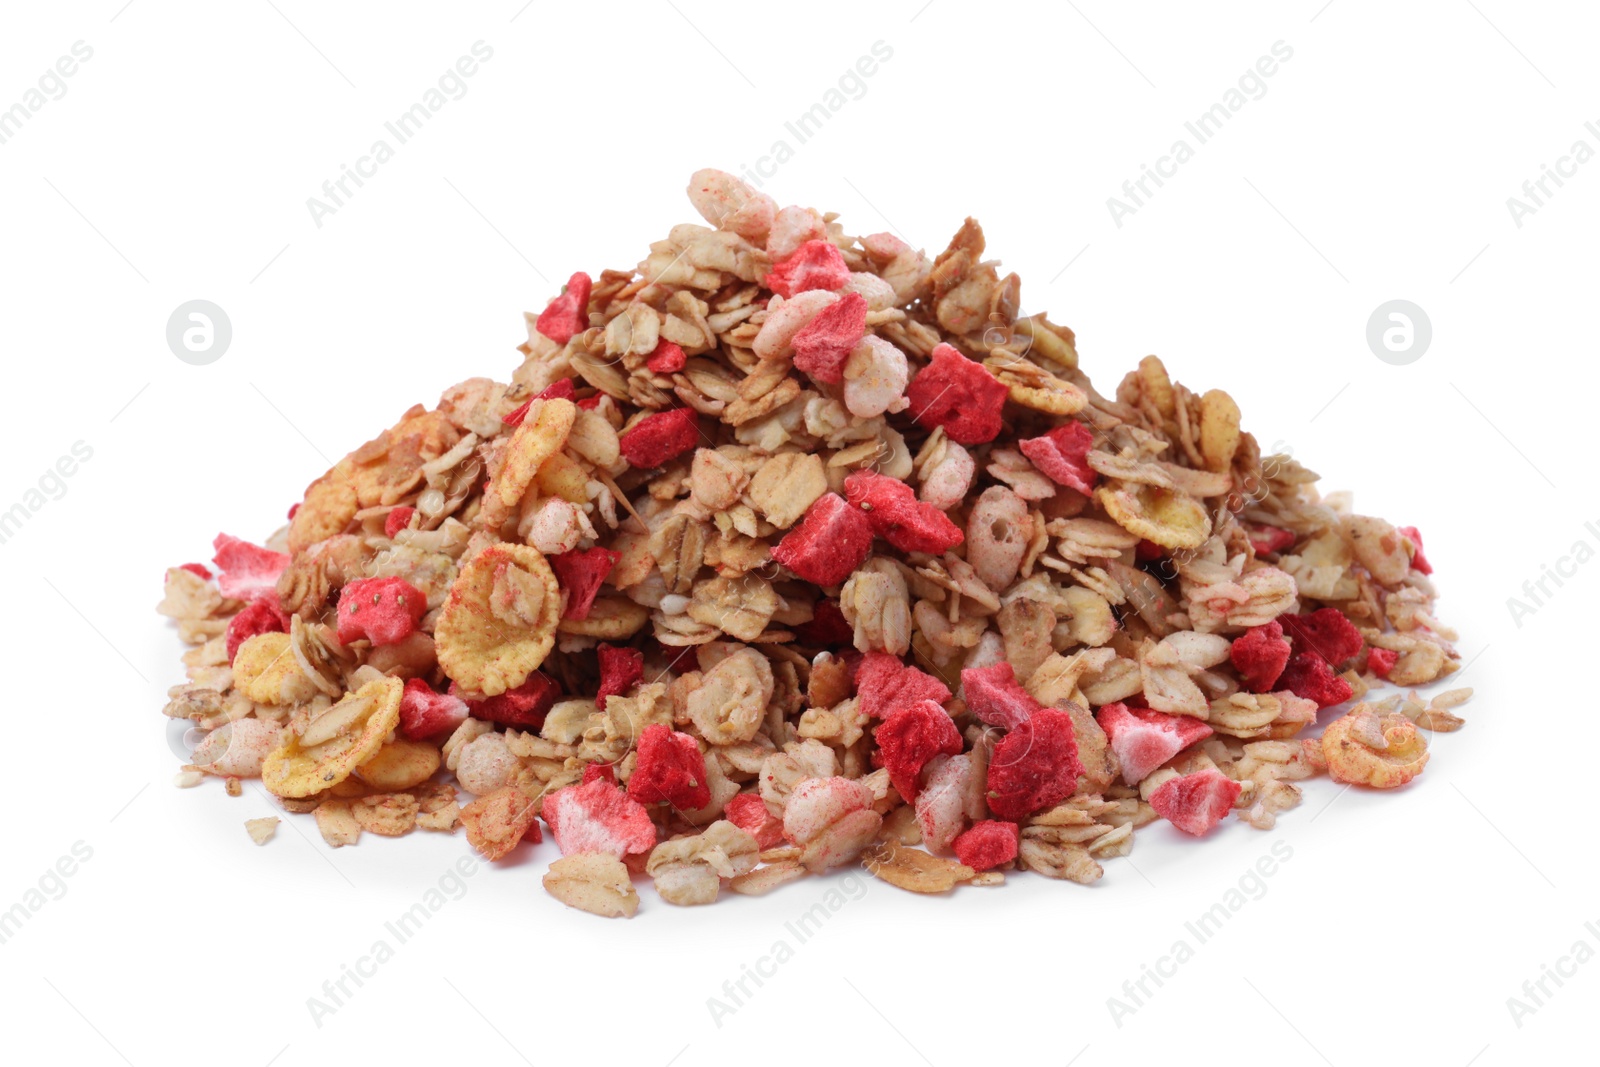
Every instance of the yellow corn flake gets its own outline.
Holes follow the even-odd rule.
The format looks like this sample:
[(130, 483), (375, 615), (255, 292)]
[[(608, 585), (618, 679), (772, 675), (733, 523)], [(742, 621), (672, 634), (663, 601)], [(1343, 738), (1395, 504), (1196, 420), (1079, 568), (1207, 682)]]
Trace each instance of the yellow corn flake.
[(1426, 741), (1413, 722), (1399, 714), (1381, 716), (1368, 705), (1362, 702), (1346, 715), (1329, 724), (1321, 739), (1322, 751), (1331, 777), (1336, 781), (1382, 789), (1395, 788), (1407, 784), (1424, 770), (1430, 756)]
[(649, 609), (621, 596), (601, 596), (594, 601), (586, 619), (561, 619), (558, 628), (561, 633), (593, 637), (609, 641), (616, 641), (630, 637), (640, 631), (649, 619)]
[(441, 759), (438, 747), (428, 742), (401, 738), (383, 745), (377, 753), (356, 770), (355, 775), (368, 785), (378, 790), (396, 792), (408, 790), (429, 780), (438, 769)]
[(1138, 369), (1138, 375), (1143, 395), (1150, 400), (1156, 409), (1165, 417), (1172, 417), (1176, 411), (1176, 395), (1173, 385), (1164, 365), (1158, 357), (1151, 355), (1141, 360)]
[(583, 467), (563, 452), (557, 452), (544, 461), (537, 471), (536, 482), (540, 494), (546, 496), (558, 496), (576, 505), (584, 504), (588, 498), (587, 493), (588, 475)]
[(1237, 404), (1229, 394), (1221, 390), (1212, 389), (1203, 395), (1200, 405), (1199, 448), (1208, 470), (1215, 472), (1224, 472), (1230, 469), (1241, 440), (1241, 413)]
[(328, 472), (309, 487), (301, 504), (290, 521), (288, 536), (288, 545), (292, 553), (298, 553), (313, 544), (343, 532), (359, 510), (356, 491), (350, 484), (342, 464)]
[(265, 759), (262, 770), (263, 784), (277, 796), (295, 798), (311, 796), (339, 784), (378, 752), (398, 723), (403, 683), (399, 678), (387, 677), (374, 680), (306, 722), (299, 732), (287, 731), (279, 747)]
[(489, 485), (485, 495), (507, 513), (518, 504), (545, 462), (562, 448), (573, 425), (577, 409), (572, 402), (563, 398), (551, 398), (533, 403), (507, 445), (503, 464)]
[(310, 701), (319, 691), (313, 680), (302, 670), (292, 650), (290, 634), (267, 633), (253, 636), (240, 645), (234, 661), (234, 687), (257, 704), (292, 705)]
[(1208, 513), (1200, 503), (1185, 495), (1155, 486), (1129, 482), (1112, 481), (1096, 490), (1096, 498), (1111, 518), (1124, 529), (1165, 548), (1174, 549), (1198, 548), (1210, 536), (1212, 525)]
[(463, 566), (444, 603), (435, 628), (435, 646), (439, 663), (449, 677), (466, 689), (493, 697), (520, 684), (543, 662), (553, 645), (562, 602), (557, 581), (543, 555), (531, 546), (502, 543), (489, 546)]

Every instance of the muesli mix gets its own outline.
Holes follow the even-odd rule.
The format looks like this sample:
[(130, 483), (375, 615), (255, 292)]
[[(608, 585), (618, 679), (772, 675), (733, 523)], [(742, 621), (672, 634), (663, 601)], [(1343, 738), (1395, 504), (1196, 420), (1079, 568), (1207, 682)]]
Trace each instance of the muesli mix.
[[(635, 268), (576, 274), (529, 326), (509, 383), (474, 377), (413, 408), (318, 478), (263, 546), (221, 534), (212, 563), (170, 568), (160, 611), (178, 622), (188, 676), (164, 711), (205, 733), (178, 783), (258, 778), (289, 813), (311, 813), (328, 845), (461, 826), (471, 847), (492, 861), (549, 830), (560, 852), (543, 883), (560, 901), (601, 915), (633, 915), (640, 874), (672, 905), (711, 903), (724, 889), (754, 895), (845, 863), (918, 893), (1001, 883), (1015, 869), (1090, 884), (1156, 819), (1204, 836), (1230, 814), (1261, 830), (1301, 802), (1299, 781), (1316, 775), (1381, 790), (1407, 784), (1428, 764), (1426, 733), (1458, 729), (1463, 689), (1426, 700), (1413, 691), (1459, 669), (1451, 631), (1433, 616), (1434, 590), (1419, 531), (1356, 513), (1347, 494), (1319, 494), (1315, 475), (1286, 454), (1263, 456), (1227, 392), (1191, 393), (1148, 356), (1106, 397), (1081, 372), (1072, 330), (1021, 311), (1019, 277), (1001, 273), (973, 219), (932, 259), (888, 232), (849, 237), (834, 215), (776, 202), (726, 173), (696, 172), (687, 192), (706, 224), (676, 225)], [(1320, 712), (1355, 702), (1314, 737)], [(1383, 682), (1411, 692), (1363, 702)]]

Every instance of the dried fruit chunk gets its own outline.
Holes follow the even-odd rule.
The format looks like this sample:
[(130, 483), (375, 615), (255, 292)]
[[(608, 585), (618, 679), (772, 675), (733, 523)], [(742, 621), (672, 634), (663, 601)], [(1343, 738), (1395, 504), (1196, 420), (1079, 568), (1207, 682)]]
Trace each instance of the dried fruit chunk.
[(631, 853), (646, 853), (656, 846), (656, 830), (645, 808), (613, 783), (603, 780), (596, 780), (577, 786), (568, 786), (544, 797), (541, 813), (563, 855), (587, 852), (602, 852), (621, 857)]
[(1398, 651), (1376, 648), (1371, 648), (1368, 653), (1367, 662), (1367, 669), (1380, 678), (1387, 679), (1401, 656)]
[(1055, 482), (1087, 495), (1093, 492), (1100, 475), (1088, 465), (1087, 454), (1094, 446), (1093, 434), (1083, 423), (1071, 421), (1039, 437), (1019, 440), (1018, 447), (1036, 468)]
[(1124, 781), (1135, 786), (1153, 771), (1185, 749), (1214, 733), (1208, 724), (1190, 716), (1170, 715), (1117, 702), (1103, 706), (1096, 716), (1121, 764)]
[(230, 665), (234, 662), (239, 648), (249, 638), (266, 633), (287, 633), (289, 629), (289, 620), (279, 606), (276, 591), (274, 590), (247, 604), (229, 623), (225, 635), (225, 645), (227, 660)]
[(1409, 542), (1412, 548), (1411, 563), (1412, 568), (1425, 575), (1433, 574), (1433, 568), (1424, 553), (1424, 545), (1418, 528), (1414, 526), (1403, 526), (1397, 528), (1399, 533)]
[(647, 358), (646, 365), (652, 372), (659, 374), (673, 374), (684, 370), (687, 361), (685, 351), (677, 344), (662, 337)]
[(987, 667), (963, 669), (961, 673), (963, 695), (970, 711), (986, 724), (1011, 731), (1032, 716), (1040, 707), (1040, 703), (1015, 679), (1014, 670), (1010, 662), (1000, 662)]
[[(537, 730), (542, 727), (546, 714), (562, 694), (560, 685), (553, 679), (536, 669), (518, 686), (482, 700), (467, 700), (467, 708), (472, 717), (501, 725), (514, 726)], [(458, 696), (462, 695), (458, 691), (452, 690)]]
[(278, 579), (289, 563), (290, 557), (282, 553), (274, 552), (220, 532), (212, 543), (215, 553), (213, 562), (218, 569), (217, 586), (224, 597), (247, 599), (275, 591)]
[(902, 551), (940, 555), (962, 543), (965, 534), (940, 508), (916, 499), (915, 491), (905, 482), (863, 469), (850, 475), (844, 480), (848, 502), (865, 512), (874, 533)]
[(437, 736), (454, 729), (468, 716), (468, 707), (465, 701), (452, 694), (435, 692), (423, 679), (412, 678), (406, 681), (400, 707), (400, 729), (403, 736), (412, 739), (425, 739)]
[(643, 653), (638, 649), (601, 644), (597, 650), (600, 673), (599, 687), (594, 702), (603, 710), (607, 696), (624, 694), (630, 688), (642, 680), (643, 672)]
[(813, 503), (798, 526), (789, 532), (771, 551), (772, 558), (801, 578), (820, 586), (832, 586), (843, 582), (865, 559), (871, 547), (873, 535), (867, 515), (834, 493), (826, 493)]
[(1272, 690), (1283, 673), (1292, 653), (1291, 647), (1284, 637), (1284, 629), (1279, 621), (1275, 620), (1251, 629), (1233, 641), (1230, 647), (1230, 660), (1247, 688), (1254, 693), (1264, 693)]
[(339, 600), (338, 615), (338, 639), (344, 645), (363, 638), (378, 646), (393, 644), (410, 636), (427, 610), (427, 597), (403, 579), (396, 577), (358, 579), (344, 587)]
[(1017, 858), (1020, 838), (1020, 828), (1016, 823), (999, 820), (984, 820), (974, 824), (954, 840), (952, 848), (961, 863), (977, 871), (990, 870)]
[(899, 888), (918, 893), (933, 894), (948, 892), (958, 884), (969, 880), (977, 873), (972, 867), (890, 841), (880, 841), (863, 853), (863, 864), (874, 876)]
[(1286, 614), (1278, 616), (1275, 622), (1282, 625), (1283, 630), (1294, 639), (1296, 651), (1315, 653), (1336, 667), (1358, 654), (1364, 645), (1363, 638), (1354, 624), (1337, 608), (1323, 608), (1308, 614)]
[(760, 849), (765, 850), (777, 847), (784, 840), (783, 821), (774, 817), (759, 795), (751, 793), (741, 793), (730, 800), (724, 807), (723, 816), (755, 839)]
[(560, 344), (565, 344), (575, 335), (588, 327), (587, 306), (592, 290), (592, 280), (585, 272), (577, 272), (571, 275), (561, 295), (552, 300), (536, 319), (535, 326), (539, 333)]
[(376, 754), (390, 733), (398, 726), (403, 683), (397, 678), (387, 677), (372, 681), (308, 721), (299, 735), (287, 731), (279, 747), (264, 760), (261, 777), (267, 789), (279, 797), (300, 798), (321, 792), (345, 780), (356, 768)]
[(462, 567), (442, 608), (434, 631), (439, 664), (447, 675), (467, 690), (492, 696), (518, 686), (541, 664), (553, 645), (561, 605), (558, 583), (543, 555), (534, 547), (503, 543), (486, 548)]
[(948, 713), (934, 700), (922, 700), (889, 715), (876, 729), (875, 738), (894, 787), (906, 801), (915, 800), (919, 789), (919, 778), (925, 766), (937, 755), (956, 755), (962, 751), (964, 741)]
[(1277, 689), (1287, 690), (1297, 696), (1315, 702), (1320, 710), (1350, 700), (1353, 691), (1349, 683), (1335, 673), (1326, 660), (1311, 651), (1294, 654), (1276, 684)]
[(416, 508), (407, 506), (401, 506), (393, 509), (385, 518), (384, 531), (384, 536), (392, 540), (402, 531), (410, 528), (417, 514)]
[(843, 288), (850, 280), (850, 271), (837, 247), (827, 240), (816, 239), (806, 241), (790, 256), (776, 263), (771, 272), (766, 275), (763, 284), (769, 289), (787, 299), (807, 290), (822, 290), (833, 291)]
[(569, 619), (586, 619), (602, 584), (620, 558), (620, 553), (598, 546), (583, 550), (573, 550), (549, 557), (547, 561), (557, 577), (558, 583), (568, 594), (567, 603), (562, 617)]
[(1074, 728), (1070, 714), (1056, 708), (1041, 708), (1019, 724), (995, 745), (988, 771), (988, 804), (991, 812), (1003, 819), (1018, 821), (1037, 811), (1058, 803), (1072, 794), (1083, 769), (1078, 759)]
[(537, 803), (516, 785), (507, 785), (475, 800), (460, 810), (460, 820), (466, 831), (469, 844), (488, 860), (493, 861), (502, 858), (518, 845), (531, 830), (537, 830)]
[(696, 447), (700, 440), (696, 413), (692, 408), (682, 407), (651, 414), (640, 420), (619, 438), (621, 453), (631, 466), (637, 469), (654, 469), (662, 466)]
[(627, 866), (617, 857), (605, 853), (588, 852), (563, 857), (552, 862), (542, 881), (547, 892), (568, 906), (603, 917), (632, 917), (637, 911), (639, 899)]
[(1167, 549), (1192, 549), (1204, 544), (1211, 534), (1211, 519), (1203, 505), (1185, 494), (1153, 485), (1121, 481), (1113, 481), (1095, 491), (1095, 497), (1111, 518), (1124, 529)]
[(848, 292), (839, 300), (823, 308), (805, 325), (795, 333), (791, 341), (794, 366), (820, 382), (837, 385), (842, 379), (844, 366), (852, 351), (862, 340), (866, 327), (867, 302), (859, 293)]
[(983, 366), (967, 358), (951, 345), (942, 342), (932, 350), (929, 364), (914, 377), (906, 391), (910, 413), (918, 424), (930, 429), (942, 425), (951, 440), (964, 445), (982, 444), (995, 439), (1002, 426), (1002, 412), (1010, 391)]
[(1322, 735), (1321, 748), (1331, 777), (1340, 782), (1382, 789), (1396, 788), (1408, 783), (1423, 771), (1430, 756), (1425, 738), (1412, 721), (1399, 714), (1380, 716), (1368, 704), (1358, 704), (1351, 712), (1329, 724)]
[(854, 813), (870, 808), (875, 800), (872, 790), (865, 785), (847, 778), (835, 777), (805, 778), (794, 787), (784, 808), (783, 826), (785, 836), (796, 844), (807, 845), (821, 836), (832, 826)]
[(885, 652), (865, 653), (856, 674), (855, 681), (859, 710), (869, 717), (883, 719), (898, 711), (925, 700), (942, 705), (951, 699), (952, 693), (942, 681), (916, 668), (904, 664), (899, 657)]
[(675, 732), (662, 723), (652, 723), (639, 735), (636, 764), (627, 786), (628, 796), (643, 804), (666, 802), (679, 811), (693, 811), (708, 806), (711, 796), (704, 758), (691, 735)]
[(1204, 835), (1224, 819), (1242, 792), (1242, 784), (1230, 779), (1219, 770), (1209, 767), (1197, 772), (1169, 779), (1151, 794), (1149, 804), (1162, 816), (1183, 832), (1196, 836)]

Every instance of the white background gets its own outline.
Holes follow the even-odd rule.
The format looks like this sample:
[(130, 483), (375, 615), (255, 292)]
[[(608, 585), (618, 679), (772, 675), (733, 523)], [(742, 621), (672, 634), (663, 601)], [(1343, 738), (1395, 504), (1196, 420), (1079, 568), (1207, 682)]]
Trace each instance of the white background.
[[(0, 17), (0, 107), (10, 106), (80, 39), (94, 55), (0, 151), (4, 510), (79, 440), (94, 454), (0, 551), (6, 589), (9, 767), (0, 910), (20, 901), (77, 841), (93, 854), (0, 950), (6, 1060), (99, 1063), (551, 1062), (556, 1055), (630, 1064), (873, 1062), (1107, 1064), (1195, 1054), (1200, 1062), (1500, 1064), (1585, 1061), (1600, 964), (1586, 964), (1518, 1027), (1506, 999), (1595, 932), (1593, 624), (1600, 564), (1586, 564), (1519, 626), (1505, 603), (1581, 538), (1600, 548), (1593, 475), (1595, 231), (1600, 162), (1584, 167), (1518, 228), (1505, 202), (1600, 119), (1592, 8), (1484, 1), (1183, 4), (744, 3), (320, 5), (300, 0), (101, 0), (7, 8)], [(606, 922), (562, 908), (538, 886), (553, 844), (484, 870), (319, 1028), (305, 1006), (467, 851), (464, 839), (421, 835), (329, 852), (305, 816), (257, 849), (240, 824), (275, 809), (257, 792), (177, 791), (159, 706), (181, 674), (177, 636), (152, 611), (164, 566), (206, 557), (218, 529), (260, 540), (326, 464), (459, 378), (510, 375), (524, 323), (571, 271), (632, 266), (671, 225), (694, 218), (682, 190), (694, 168), (752, 166), (781, 137), (796, 151), (765, 186), (778, 199), (840, 212), (854, 234), (890, 228), (936, 252), (969, 212), (984, 222), (991, 253), (1022, 274), (1024, 303), (1078, 329), (1084, 364), (1104, 391), (1149, 351), (1190, 387), (1230, 389), (1262, 445), (1286, 447), (1367, 511), (1422, 528), (1477, 696), (1417, 784), (1397, 795), (1342, 794), (1324, 778), (1266, 835), (1233, 822), (1200, 844), (1154, 825), (1093, 889), (1031, 877), (927, 900), (873, 882), (802, 946), (784, 929), (844, 876), (696, 910), (669, 909), (648, 890), (633, 922)], [(305, 204), (480, 39), (494, 58), (320, 229)], [(1145, 206), (1116, 226), (1105, 204), (1281, 39), (1294, 56)], [(1409, 367), (1381, 363), (1364, 342), (1368, 314), (1394, 297), (1415, 301), (1432, 317), (1432, 347)], [(212, 366), (182, 364), (164, 342), (168, 314), (195, 297), (227, 309), (234, 341)], [(1183, 925), (1220, 900), (1280, 840), (1294, 852), (1215, 939), (1199, 946)], [(893, 57), (803, 146), (785, 129), (880, 40)], [(1184, 938), (1196, 952), (1134, 1013), (1114, 1022), (1106, 1001)], [(796, 951), (737, 1012), (714, 1023), (706, 1003), (784, 938)]]

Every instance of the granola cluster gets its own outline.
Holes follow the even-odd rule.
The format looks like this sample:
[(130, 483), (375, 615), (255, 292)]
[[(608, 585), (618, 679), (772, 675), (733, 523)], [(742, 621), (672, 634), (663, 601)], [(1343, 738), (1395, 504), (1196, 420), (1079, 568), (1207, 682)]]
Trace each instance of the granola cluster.
[(1318, 494), (1315, 475), (1286, 454), (1263, 456), (1227, 392), (1191, 393), (1148, 356), (1106, 397), (1081, 373), (1072, 331), (1019, 310), (1019, 277), (999, 272), (973, 219), (932, 259), (889, 233), (848, 236), (834, 215), (777, 203), (724, 172), (703, 170), (687, 191), (706, 224), (676, 225), (635, 269), (575, 275), (530, 326), (510, 383), (473, 378), (414, 408), (317, 479), (263, 547), (219, 535), (213, 564), (171, 568), (160, 608), (192, 647), (165, 712), (205, 733), (179, 783), (258, 778), (289, 812), (312, 813), (328, 844), (462, 826), (470, 845), (492, 861), (549, 831), (560, 854), (543, 883), (562, 902), (604, 916), (632, 916), (641, 875), (671, 904), (709, 904), (725, 889), (753, 895), (846, 863), (916, 893), (999, 883), (1014, 869), (1090, 884), (1156, 819), (1201, 836), (1230, 814), (1261, 830), (1298, 804), (1308, 776), (1385, 789), (1411, 782), (1430, 758), (1424, 732), (1456, 730), (1466, 691), (1358, 703), (1314, 738), (1320, 711), (1361, 700), (1373, 686), (1424, 687), (1459, 669), (1452, 632), (1433, 616), (1434, 589), (1419, 532), (1355, 513), (1347, 494)]

